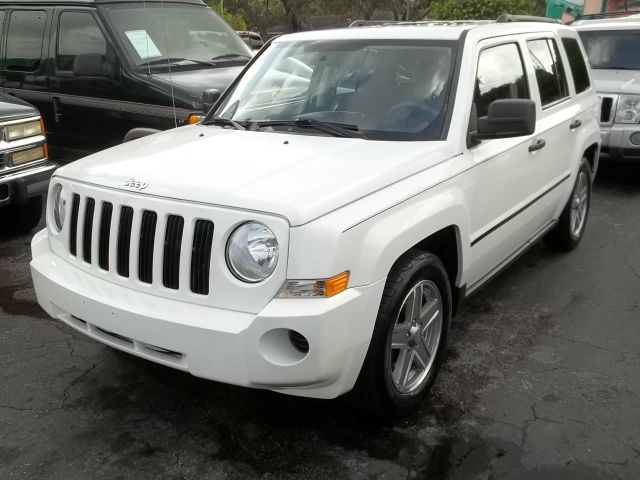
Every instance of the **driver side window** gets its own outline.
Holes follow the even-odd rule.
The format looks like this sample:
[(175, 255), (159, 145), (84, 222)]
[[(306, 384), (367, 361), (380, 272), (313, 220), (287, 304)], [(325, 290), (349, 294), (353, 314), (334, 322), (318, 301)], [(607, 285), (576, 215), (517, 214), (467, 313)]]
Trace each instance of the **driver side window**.
[(74, 12), (68, 11), (61, 13), (59, 23), (58, 42), (57, 46), (56, 67), (59, 72), (73, 72), (74, 63), (77, 56), (83, 54), (91, 54), (102, 55), (105, 65), (107, 61), (107, 43), (104, 36), (92, 14), (88, 12)]
[(496, 100), (507, 99), (529, 99), (530, 97), (525, 71), (519, 46), (514, 42), (484, 49), (479, 57), (475, 87), (474, 100), (478, 117), (487, 116), (490, 104)]

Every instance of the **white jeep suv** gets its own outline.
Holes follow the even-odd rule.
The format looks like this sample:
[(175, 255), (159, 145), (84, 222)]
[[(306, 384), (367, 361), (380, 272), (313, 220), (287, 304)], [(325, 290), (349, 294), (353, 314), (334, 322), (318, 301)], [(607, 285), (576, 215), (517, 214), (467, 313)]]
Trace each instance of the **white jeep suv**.
[(47, 213), (48, 227), (33, 238), (32, 274), (38, 301), (49, 314), (90, 337), (118, 349), (207, 379), (308, 397), (333, 398), (349, 392), (371, 411), (389, 414), (409, 409), (429, 390), (444, 358), (446, 337), (457, 305), (540, 237), (558, 249), (574, 249), (584, 233), (599, 149), (598, 101), (590, 84), (583, 49), (574, 29), (545, 23), (458, 24), (385, 26), (303, 33), (280, 37), (258, 54), (201, 124), (176, 129), (127, 143), (59, 169), (51, 183)]
[(573, 24), (580, 34), (593, 70), (594, 87), (602, 99), (601, 127), (602, 135), (602, 158), (610, 160), (640, 162), (640, 14), (631, 17), (581, 21)]

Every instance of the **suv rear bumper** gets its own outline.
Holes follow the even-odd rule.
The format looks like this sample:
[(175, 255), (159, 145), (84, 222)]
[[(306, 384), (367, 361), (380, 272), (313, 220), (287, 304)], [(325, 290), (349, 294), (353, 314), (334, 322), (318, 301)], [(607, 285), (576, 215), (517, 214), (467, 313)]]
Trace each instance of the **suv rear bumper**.
[(610, 126), (605, 125), (601, 125), (601, 136), (602, 140), (601, 159), (605, 160), (618, 161), (640, 162), (640, 145), (634, 145), (631, 141), (631, 136), (635, 133), (640, 133), (640, 125), (615, 124)]
[(11, 204), (25, 204), (29, 199), (46, 193), (48, 188), (50, 178), (57, 167), (57, 165), (47, 162), (39, 166), (11, 173), (4, 174), (0, 172), (0, 206)]
[[(367, 352), (385, 283), (384, 279), (366, 287), (354, 288), (328, 299), (273, 300), (257, 315), (187, 303), (132, 290), (88, 274), (51, 252), (47, 230), (42, 230), (32, 240), (32, 275), (38, 302), (47, 313), (88, 336), (113, 347), (158, 363), (185, 371), (199, 377), (242, 386), (268, 389), (294, 395), (318, 398), (334, 398), (350, 390), (354, 385)], [(290, 329), (304, 335), (310, 345), (306, 355), (297, 351), (287, 335)]]

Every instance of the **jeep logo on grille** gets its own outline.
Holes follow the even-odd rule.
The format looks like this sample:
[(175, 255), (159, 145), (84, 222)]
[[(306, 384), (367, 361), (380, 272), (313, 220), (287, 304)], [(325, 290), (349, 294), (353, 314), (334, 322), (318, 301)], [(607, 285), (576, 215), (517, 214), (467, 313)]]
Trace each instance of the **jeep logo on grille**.
[(148, 187), (148, 183), (137, 180), (134, 178), (130, 178), (125, 181), (124, 186), (127, 187), (136, 189), (141, 191), (142, 190), (146, 189)]

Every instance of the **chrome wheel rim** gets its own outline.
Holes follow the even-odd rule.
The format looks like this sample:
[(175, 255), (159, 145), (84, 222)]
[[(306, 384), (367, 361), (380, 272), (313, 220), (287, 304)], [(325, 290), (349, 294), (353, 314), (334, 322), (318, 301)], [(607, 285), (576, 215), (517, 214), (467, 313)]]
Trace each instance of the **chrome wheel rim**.
[(404, 299), (395, 322), (389, 346), (390, 373), (393, 384), (400, 393), (409, 394), (421, 389), (429, 375), (435, 360), (442, 333), (443, 319), (443, 308), (441, 295), (438, 288), (434, 282), (427, 280), (420, 282), (413, 287)]
[(571, 232), (574, 238), (579, 238), (586, 222), (589, 199), (589, 180), (587, 175), (584, 171), (580, 171), (578, 178), (577, 185), (572, 196), (571, 213)]

